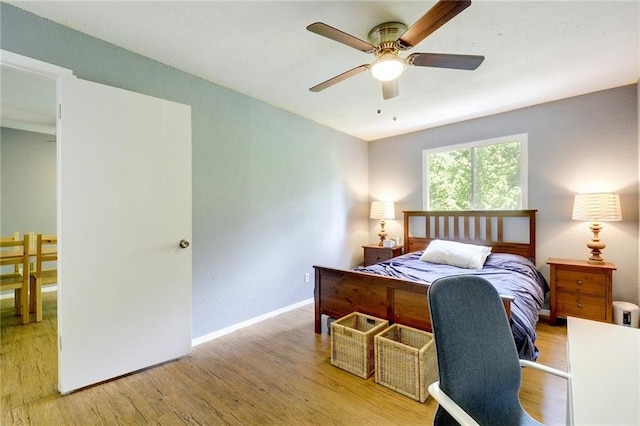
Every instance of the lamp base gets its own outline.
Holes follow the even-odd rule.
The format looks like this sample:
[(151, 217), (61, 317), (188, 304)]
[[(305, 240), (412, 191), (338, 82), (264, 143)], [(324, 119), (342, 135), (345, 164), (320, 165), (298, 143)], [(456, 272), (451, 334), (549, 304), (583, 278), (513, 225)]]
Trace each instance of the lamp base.
[(384, 228), (385, 226), (385, 222), (383, 218), (382, 220), (380, 220), (381, 229), (378, 234), (379, 238), (380, 236), (380, 241), (378, 245), (378, 246), (382, 247), (385, 239), (388, 234), (385, 230)]
[(599, 237), (599, 233), (602, 228), (599, 224), (594, 222), (590, 227), (591, 231), (593, 232), (593, 236), (592, 240), (587, 243), (587, 247), (591, 250), (591, 255), (588, 260), (588, 263), (591, 264), (601, 265), (605, 263), (601, 255), (602, 251), (606, 247), (605, 243), (601, 241)]

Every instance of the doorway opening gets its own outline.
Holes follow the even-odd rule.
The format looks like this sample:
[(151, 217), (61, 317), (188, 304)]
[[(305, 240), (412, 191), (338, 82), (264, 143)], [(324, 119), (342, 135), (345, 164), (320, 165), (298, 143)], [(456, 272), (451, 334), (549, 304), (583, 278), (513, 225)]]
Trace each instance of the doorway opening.
[[(56, 146), (57, 124), (56, 112), (57, 98), (57, 78), (62, 75), (71, 74), (69, 70), (3, 51), (0, 60), (1, 110), (0, 117), (0, 147), (1, 215), (0, 226), (2, 236), (11, 236), (18, 232), (20, 239), (25, 233), (40, 234), (57, 234), (57, 150)], [(4, 292), (0, 297), (3, 357), (1, 366), (3, 395), (20, 392), (23, 396), (18, 403), (30, 402), (29, 398), (40, 398), (56, 393), (58, 362), (57, 342), (58, 338), (57, 316), (58, 312), (57, 285), (43, 287), (43, 321), (36, 323), (36, 313), (31, 313), (31, 323), (23, 327), (19, 316), (15, 316), (13, 291)], [(55, 264), (47, 264), (46, 268), (56, 268)], [(21, 375), (15, 371), (27, 372)], [(32, 246), (35, 250), (35, 240)]]

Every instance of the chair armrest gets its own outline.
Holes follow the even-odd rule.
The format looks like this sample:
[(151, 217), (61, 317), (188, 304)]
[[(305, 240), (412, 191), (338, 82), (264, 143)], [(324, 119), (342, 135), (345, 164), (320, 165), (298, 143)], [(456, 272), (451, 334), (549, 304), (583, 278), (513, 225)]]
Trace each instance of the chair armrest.
[(478, 426), (480, 425), (458, 405), (439, 388), (439, 381), (429, 384), (428, 390), (429, 394), (459, 423), (463, 426)]
[(567, 379), (570, 379), (570, 374), (566, 372), (541, 364), (526, 360), (520, 360), (520, 365), (523, 367), (533, 368), (553, 375)]

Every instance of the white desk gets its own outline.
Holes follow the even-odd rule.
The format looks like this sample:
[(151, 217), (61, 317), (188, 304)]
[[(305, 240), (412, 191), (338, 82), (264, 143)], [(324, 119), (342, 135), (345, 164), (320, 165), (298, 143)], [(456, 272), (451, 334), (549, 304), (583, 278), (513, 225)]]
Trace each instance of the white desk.
[(640, 425), (640, 329), (630, 328), (617, 325), (569, 317), (567, 321), (567, 338), (569, 371), (571, 375), (569, 382), (569, 397), (568, 406), (570, 423), (576, 425)]

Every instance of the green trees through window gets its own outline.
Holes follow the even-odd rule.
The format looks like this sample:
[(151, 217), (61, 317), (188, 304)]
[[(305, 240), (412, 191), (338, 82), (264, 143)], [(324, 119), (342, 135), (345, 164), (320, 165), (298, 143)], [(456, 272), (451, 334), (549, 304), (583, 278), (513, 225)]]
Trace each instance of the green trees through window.
[(423, 151), (424, 189), (424, 209), (429, 210), (509, 210), (525, 208), (527, 166), (526, 168), (527, 134), (521, 134), (508, 137)]

